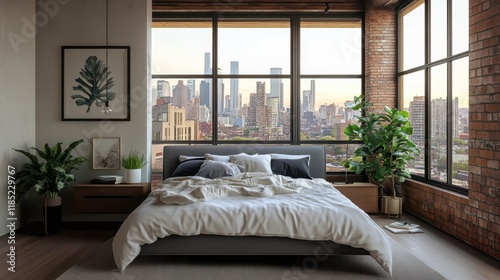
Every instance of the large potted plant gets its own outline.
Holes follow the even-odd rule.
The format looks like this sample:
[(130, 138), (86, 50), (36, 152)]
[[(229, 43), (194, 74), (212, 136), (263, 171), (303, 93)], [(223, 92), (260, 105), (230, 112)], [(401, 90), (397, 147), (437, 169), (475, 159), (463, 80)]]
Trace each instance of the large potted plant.
[(369, 104), (365, 99), (364, 95), (355, 98), (353, 104), (349, 106), (352, 110), (356, 110), (361, 112), (360, 116), (357, 115), (358, 123), (349, 124), (344, 131), (349, 140), (360, 140), (361, 144), (355, 149), (352, 156), (347, 161), (347, 166), (358, 174), (364, 171), (371, 182), (383, 188), (384, 182), (389, 181), (391, 192), (391, 196), (382, 197), (382, 210), (389, 215), (400, 215), (402, 207), (402, 199), (396, 196), (396, 182), (401, 183), (412, 176), (407, 166), (408, 162), (415, 159), (415, 156), (420, 154), (420, 150), (416, 144), (411, 141), (410, 137), (413, 133), (413, 128), (409, 120), (409, 112), (385, 106), (383, 112), (377, 114), (369, 111)]
[[(83, 157), (75, 157), (70, 153), (79, 145), (85, 141), (83, 139), (72, 142), (66, 149), (62, 150), (62, 143), (58, 143), (52, 148), (46, 143), (42, 149), (32, 147), (27, 151), (15, 149), (14, 150), (26, 156), (31, 161), (24, 164), (22, 170), (16, 174), (16, 201), (19, 201), (24, 194), (32, 188), (34, 188), (35, 192), (40, 195), (45, 195), (44, 213), (45, 229), (46, 232), (56, 231), (61, 228), (62, 214), (62, 200), (60, 195), (60, 191), (68, 187), (70, 182), (75, 181), (75, 176), (71, 173), (79, 165), (88, 160)], [(35, 153), (30, 152), (32, 149)]]
[(125, 155), (122, 159), (122, 165), (126, 170), (125, 183), (137, 183), (141, 182), (141, 170), (147, 163), (144, 155), (135, 150), (131, 150), (128, 155)]

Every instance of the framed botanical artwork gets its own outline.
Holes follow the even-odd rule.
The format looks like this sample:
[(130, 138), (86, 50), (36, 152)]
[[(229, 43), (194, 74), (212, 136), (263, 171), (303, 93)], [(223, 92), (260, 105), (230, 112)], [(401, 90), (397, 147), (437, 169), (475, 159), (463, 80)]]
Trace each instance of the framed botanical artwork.
[(105, 120), (130, 121), (130, 46), (62, 46), (62, 121), (96, 121)]
[(117, 170), (121, 169), (121, 137), (104, 137), (102, 138), (92, 138), (92, 169), (96, 169)]

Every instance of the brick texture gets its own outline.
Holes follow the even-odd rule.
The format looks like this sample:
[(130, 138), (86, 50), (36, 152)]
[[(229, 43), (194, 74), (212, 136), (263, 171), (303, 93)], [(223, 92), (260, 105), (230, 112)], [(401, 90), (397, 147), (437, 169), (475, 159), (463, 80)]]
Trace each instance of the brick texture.
[[(404, 210), (430, 223), (436, 227), (486, 253), (500, 260), (500, 124), (500, 44), (500, 1), (473, 0), (469, 2), (469, 35), (470, 42), (469, 65), (470, 82), (469, 173), (469, 195), (465, 196), (411, 180), (406, 182), (404, 188)], [(378, 111), (385, 105), (395, 107), (397, 99), (396, 63), (397, 59), (396, 28), (396, 13), (392, 8), (367, 6), (365, 21), (365, 93), (368, 101), (373, 104), (373, 109)]]
[(393, 7), (375, 7), (371, 5), (367, 5), (365, 16), (365, 94), (367, 101), (371, 103), (373, 111), (381, 111), (385, 105), (392, 107), (396, 107), (397, 77), (396, 79), (397, 63), (397, 38), (396, 13)]

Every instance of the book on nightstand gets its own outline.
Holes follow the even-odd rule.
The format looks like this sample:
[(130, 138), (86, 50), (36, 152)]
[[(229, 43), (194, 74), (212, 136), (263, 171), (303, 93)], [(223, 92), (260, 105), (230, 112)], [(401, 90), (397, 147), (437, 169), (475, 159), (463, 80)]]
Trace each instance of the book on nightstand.
[(92, 184), (119, 184), (123, 182), (123, 177), (118, 175), (103, 175), (95, 177), (89, 182)]

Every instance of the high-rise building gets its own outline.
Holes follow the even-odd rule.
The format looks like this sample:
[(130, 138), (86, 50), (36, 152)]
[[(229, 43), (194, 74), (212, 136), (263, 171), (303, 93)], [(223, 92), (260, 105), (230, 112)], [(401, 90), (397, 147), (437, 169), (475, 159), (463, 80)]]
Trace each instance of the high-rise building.
[(158, 80), (157, 83), (157, 98), (162, 97), (169, 97), (170, 95), (170, 85), (168, 81), (162, 80)]
[(412, 124), (413, 128), (413, 135), (409, 138), (420, 147), (424, 147), (425, 143), (425, 100), (424, 96), (414, 96), (413, 100), (409, 104), (410, 123)]
[(210, 109), (211, 107), (212, 109), (212, 100), (210, 92), (210, 83), (209, 83), (205, 81), (201, 81), (200, 86), (200, 105), (203, 105)]
[[(274, 97), (279, 99), (278, 103), (279, 109), (280, 111), (284, 109), (283, 104), (283, 86), (282, 79), (280, 78), (271, 78), (270, 93), (270, 97)], [(282, 73), (282, 68), (270, 68), (270, 74), (273, 75), (281, 75)]]
[(179, 80), (177, 85), (174, 87), (173, 91), (172, 102), (174, 106), (181, 107), (187, 106), (189, 102), (188, 98), (189, 90), (187, 86), (185, 85), (183, 80)]
[[(218, 95), (217, 96), (217, 107), (218, 105), (217, 111), (219, 115), (224, 113), (224, 86), (223, 81), (222, 79), (218, 79), (217, 86)], [(220, 69), (219, 70), (220, 72)]]
[[(239, 104), (240, 104), (239, 97), (239, 80), (237, 79), (231, 79), (230, 82), (230, 104), (228, 110), (228, 111), (232, 111), (240, 109)], [(231, 75), (235, 75), (239, 74), (239, 62), (237, 61), (231, 61), (230, 64), (230, 73)]]
[(315, 112), (315, 108), (316, 102), (315, 104), (316, 99), (315, 86), (315, 80), (311, 80), (310, 85), (310, 89), (309, 106), (309, 110), (313, 112)]
[(187, 81), (188, 95), (188, 100), (191, 101), (195, 96), (195, 80), (193, 79)]

